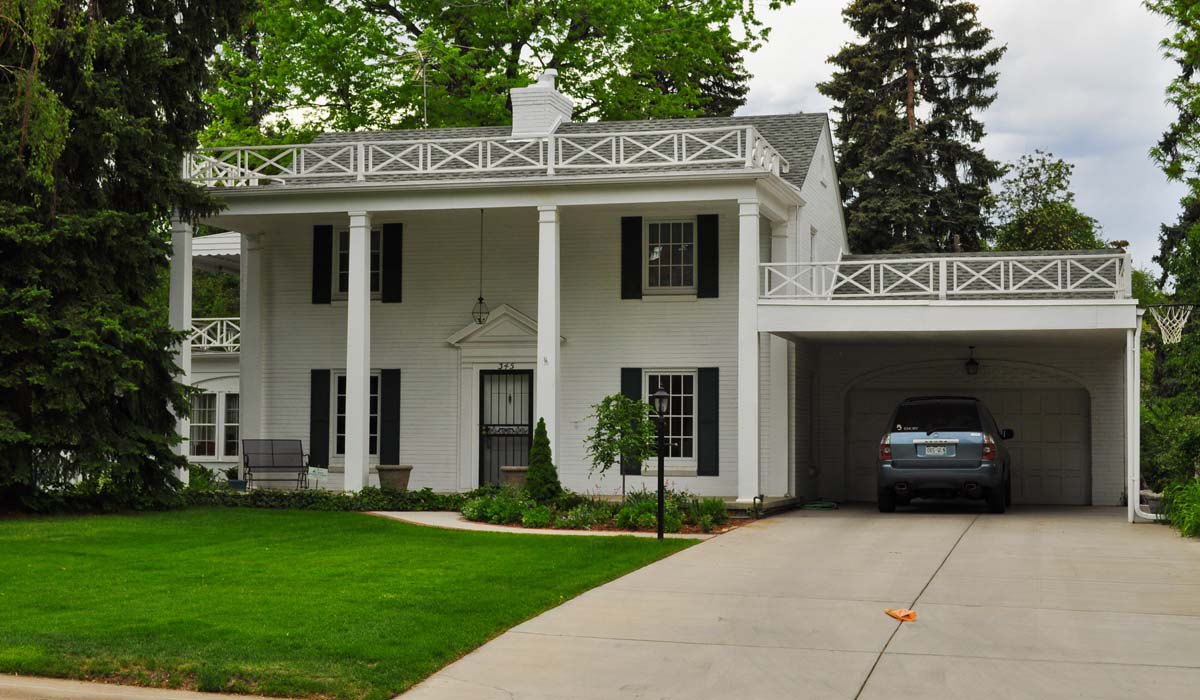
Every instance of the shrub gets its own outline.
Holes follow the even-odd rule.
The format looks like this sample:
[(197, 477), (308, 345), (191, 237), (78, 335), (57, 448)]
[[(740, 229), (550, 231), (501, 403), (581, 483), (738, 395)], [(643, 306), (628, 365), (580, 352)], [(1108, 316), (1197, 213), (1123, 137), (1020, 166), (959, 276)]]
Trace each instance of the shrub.
[(543, 418), (539, 418), (535, 431), (530, 452), (530, 462), (526, 475), (526, 490), (532, 499), (542, 504), (548, 504), (558, 497), (562, 491), (557, 472), (552, 460), (551, 448), (545, 424)]
[(487, 510), (489, 502), (489, 497), (485, 496), (480, 496), (467, 501), (462, 505), (461, 513), (466, 519), (477, 522), (482, 521), (486, 521), (488, 517)]
[(1173, 526), (1178, 529), (1181, 535), (1187, 537), (1200, 537), (1200, 479), (1194, 479), (1187, 481), (1173, 482), (1167, 485), (1163, 492), (1163, 514), (1167, 521)]
[(537, 505), (525, 511), (521, 519), (522, 526), (528, 528), (544, 528), (549, 527), (553, 519), (553, 514), (550, 508), (544, 505)]
[(427, 488), (418, 491), (396, 492), (368, 487), (354, 494), (316, 489), (294, 491), (263, 489), (241, 492), (224, 489), (207, 490), (185, 489), (183, 495), (184, 504), (191, 506), (213, 506), (334, 511), (460, 511), (466, 501), (487, 492), (483, 490), (466, 494), (438, 494)]
[(558, 526), (564, 529), (583, 530), (589, 530), (601, 525), (605, 525), (612, 521), (615, 509), (612, 505), (604, 501), (596, 500), (587, 500), (566, 511), (559, 517)]
[(197, 464), (188, 464), (188, 488), (202, 491), (216, 488), (217, 484), (215, 473), (207, 467)]
[[(615, 524), (622, 529), (657, 529), (657, 494), (646, 491), (638, 491), (627, 494), (624, 504), (618, 510), (615, 517)], [(664, 503), (664, 532), (678, 532), (682, 529), (683, 518), (675, 499), (667, 498)]]
[(711, 524), (706, 532), (710, 531), (712, 525), (723, 525), (728, 522), (729, 517), (727, 509), (723, 499), (710, 497), (709, 498), (693, 499), (689, 513), (690, 520), (695, 524), (702, 525), (702, 521), (706, 520)]
[(478, 496), (465, 503), (462, 508), (464, 516), (471, 520), (501, 524), (516, 524), (521, 522), (523, 513), (537, 505), (521, 492), (514, 489), (504, 489), (497, 492)]

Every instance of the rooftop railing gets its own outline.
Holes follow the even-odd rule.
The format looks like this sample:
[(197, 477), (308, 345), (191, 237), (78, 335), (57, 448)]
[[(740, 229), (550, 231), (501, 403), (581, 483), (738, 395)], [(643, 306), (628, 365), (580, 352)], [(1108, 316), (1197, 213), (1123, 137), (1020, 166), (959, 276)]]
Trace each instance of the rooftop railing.
[(530, 138), (492, 137), (365, 141), (295, 145), (242, 146), (202, 149), (184, 156), (183, 179), (211, 187), (235, 187), (381, 179), (419, 175), (527, 173), (553, 175), (559, 172), (584, 172), (602, 169), (681, 168), (719, 164), (778, 173), (787, 172), (789, 164), (752, 125), (687, 129), (559, 134)]
[(1091, 254), (1051, 253), (1002, 255), (906, 257), (902, 256), (820, 262), (768, 263), (761, 265), (760, 298), (769, 300), (821, 301), (840, 300), (953, 300), (999, 298), (1127, 298), (1131, 296), (1130, 284), (1131, 262), (1127, 254), (1118, 251)]
[(190, 337), (190, 343), (193, 351), (207, 352), (238, 352), (240, 348), (240, 319), (236, 317), (226, 317), (222, 318), (193, 318), (192, 323), (192, 333)]

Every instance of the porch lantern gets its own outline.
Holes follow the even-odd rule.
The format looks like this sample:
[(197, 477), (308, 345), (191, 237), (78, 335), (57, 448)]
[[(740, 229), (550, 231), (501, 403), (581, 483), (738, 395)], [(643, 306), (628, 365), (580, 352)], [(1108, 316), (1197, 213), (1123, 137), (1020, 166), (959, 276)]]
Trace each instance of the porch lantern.
[(488, 306), (484, 299), (483, 292), (483, 260), (484, 256), (483, 243), (483, 210), (481, 207), (480, 212), (479, 237), (479, 295), (472, 311), (472, 318), (477, 324), (482, 325), (487, 321), (490, 311)]
[(664, 536), (665, 451), (665, 432), (666, 414), (669, 408), (670, 395), (661, 384), (651, 396), (651, 404), (657, 416), (656, 424), (657, 434), (657, 539), (662, 540)]
[(968, 360), (964, 364), (964, 368), (967, 375), (973, 376), (978, 374), (980, 370), (980, 364), (974, 357), (975, 346), (969, 346), (970, 356)]

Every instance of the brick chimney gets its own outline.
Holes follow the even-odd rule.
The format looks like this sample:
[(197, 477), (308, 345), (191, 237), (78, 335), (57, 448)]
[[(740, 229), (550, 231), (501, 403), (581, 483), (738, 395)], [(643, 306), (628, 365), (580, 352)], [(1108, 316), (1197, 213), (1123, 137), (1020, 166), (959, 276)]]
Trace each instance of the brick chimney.
[(553, 132), (560, 122), (570, 121), (573, 109), (573, 101), (557, 90), (555, 85), (557, 73), (556, 69), (546, 69), (533, 85), (521, 88), (513, 88), (510, 92), (513, 112), (512, 137), (545, 136)]

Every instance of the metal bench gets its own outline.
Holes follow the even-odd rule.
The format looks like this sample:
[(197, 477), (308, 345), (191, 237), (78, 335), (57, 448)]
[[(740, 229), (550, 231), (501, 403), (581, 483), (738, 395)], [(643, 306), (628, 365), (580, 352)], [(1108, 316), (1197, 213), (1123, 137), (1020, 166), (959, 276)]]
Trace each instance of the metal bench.
[(307, 488), (308, 465), (308, 455), (303, 452), (301, 439), (243, 439), (243, 462), (247, 488), (252, 488), (259, 482), (277, 482), (294, 484), (297, 489)]

